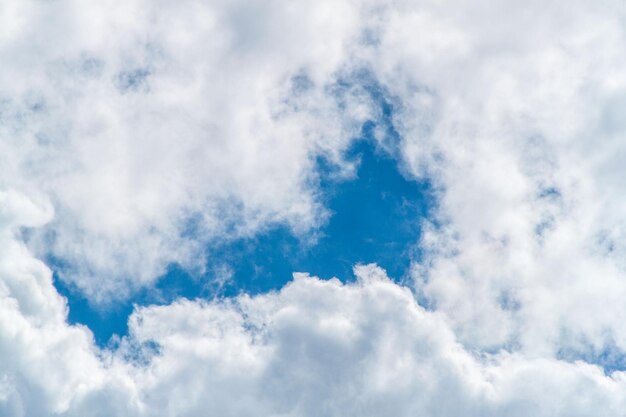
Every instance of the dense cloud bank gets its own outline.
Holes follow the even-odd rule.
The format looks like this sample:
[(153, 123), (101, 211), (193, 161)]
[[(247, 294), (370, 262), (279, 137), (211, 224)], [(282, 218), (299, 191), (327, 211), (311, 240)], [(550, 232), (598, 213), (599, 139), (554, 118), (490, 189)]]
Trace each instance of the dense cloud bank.
[[(624, 411), (626, 331), (625, 199), (623, 194), (626, 101), (625, 10), (624, 2), (358, 1), (275, 2), (191, 1), (79, 1), (3, 0), (0, 9), (0, 414), (10, 416), (151, 416), (238, 415), (617, 416)], [(375, 130), (378, 145), (393, 154), (406, 177), (430, 180), (437, 194), (435, 217), (425, 220), (421, 259), (413, 264), (410, 287), (398, 286), (374, 265), (356, 267), (357, 282), (324, 281), (301, 274), (276, 293), (214, 301), (177, 301), (170, 305), (138, 307), (130, 318), (130, 334), (114, 347), (97, 349), (87, 328), (68, 325), (66, 301), (54, 289), (49, 263), (95, 304), (113, 303), (153, 284), (171, 262), (202, 274), (207, 243), (253, 235), (275, 224), (288, 225), (298, 236), (311, 236), (329, 217), (318, 188), (317, 157), (326, 158), (340, 176), (354, 175), (354, 165), (341, 157), (366, 122), (390, 117), (396, 137)], [(393, 108), (390, 116), (381, 113), (381, 98)]]

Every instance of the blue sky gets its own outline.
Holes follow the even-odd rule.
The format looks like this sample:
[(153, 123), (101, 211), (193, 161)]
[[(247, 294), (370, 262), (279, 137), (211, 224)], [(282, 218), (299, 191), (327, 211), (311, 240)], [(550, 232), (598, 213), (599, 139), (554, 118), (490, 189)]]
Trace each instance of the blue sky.
[[(251, 238), (207, 246), (207, 276), (195, 276), (174, 264), (170, 265), (168, 273), (159, 279), (154, 287), (140, 291), (127, 300), (104, 306), (92, 306), (80, 292), (65, 285), (56, 272), (55, 286), (68, 300), (70, 322), (88, 325), (100, 346), (105, 346), (113, 334), (120, 336), (127, 334), (127, 320), (135, 305), (168, 304), (181, 296), (189, 299), (231, 296), (241, 293), (256, 294), (279, 289), (292, 279), (293, 272), (306, 272), (324, 279), (336, 277), (343, 281), (354, 281), (353, 267), (358, 264), (375, 263), (386, 270), (390, 277), (399, 282), (411, 279), (407, 275), (411, 262), (419, 259), (419, 241), (422, 221), (426, 220), (435, 203), (431, 186), (427, 181), (410, 178), (399, 169), (397, 160), (377, 143), (373, 136), (375, 122), (366, 122), (362, 134), (346, 152), (346, 159), (356, 163), (358, 167), (354, 178), (340, 179), (333, 175), (333, 167), (322, 158), (317, 159), (321, 194), (331, 216), (321, 229), (312, 231), (317, 237), (313, 244), (304, 236), (297, 236), (286, 226), (273, 226)], [(215, 285), (212, 273), (227, 266), (232, 272), (232, 279), (221, 288)], [(383, 121), (391, 120), (391, 109), (387, 107)]]

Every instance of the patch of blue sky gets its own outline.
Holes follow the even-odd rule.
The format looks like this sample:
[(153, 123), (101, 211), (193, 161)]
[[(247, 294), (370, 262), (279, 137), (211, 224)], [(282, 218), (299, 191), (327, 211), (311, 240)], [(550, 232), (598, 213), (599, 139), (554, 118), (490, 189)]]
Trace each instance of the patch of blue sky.
[[(388, 274), (395, 279), (402, 280), (410, 265), (411, 260), (419, 256), (418, 245), (421, 223), (427, 215), (432, 202), (429, 183), (405, 178), (398, 171), (396, 161), (380, 148), (376, 148), (371, 140), (366, 139), (356, 142), (348, 156), (360, 160), (357, 179), (337, 183), (327, 178), (322, 180), (322, 187), (327, 197), (327, 206), (331, 212), (331, 217), (313, 244), (299, 240), (287, 227), (276, 227), (263, 234), (214, 249), (215, 258), (234, 266), (232, 280), (225, 286), (225, 295), (231, 295), (243, 291), (251, 293), (262, 292), (282, 287), (290, 279), (293, 272), (307, 272), (322, 278), (336, 277), (346, 282), (354, 279), (352, 269), (355, 264), (366, 263), (376, 263), (387, 270)], [(322, 159), (319, 164), (322, 171), (328, 169)]]
[[(400, 138), (392, 124), (393, 106), (375, 84), (367, 84), (367, 91), (380, 108), (377, 120), (364, 123), (361, 135), (346, 152), (345, 159), (355, 162), (358, 167), (356, 176), (348, 179), (338, 179), (333, 165), (321, 156), (317, 158), (317, 165), (320, 193), (331, 215), (313, 240), (294, 235), (287, 225), (277, 225), (251, 238), (212, 244), (207, 247), (208, 263), (206, 277), (195, 277), (173, 264), (154, 287), (142, 291), (130, 300), (112, 306), (103, 311), (95, 310), (80, 293), (65, 285), (55, 272), (55, 284), (60, 293), (68, 298), (70, 322), (86, 324), (92, 331), (99, 345), (105, 346), (113, 334), (122, 335), (127, 334), (127, 318), (135, 305), (166, 304), (180, 297), (192, 299), (232, 296), (243, 292), (253, 294), (279, 289), (291, 280), (294, 272), (306, 272), (325, 279), (336, 277), (345, 282), (354, 280), (352, 268), (357, 264), (376, 263), (387, 271), (389, 276), (399, 282), (405, 279), (412, 260), (420, 259), (419, 244), (422, 220), (429, 217), (435, 203), (431, 185), (428, 181), (407, 177), (398, 166), (397, 151)], [(347, 84), (337, 88), (348, 88)]]
[[(62, 280), (55, 279), (57, 288), (68, 300), (71, 322), (85, 324), (93, 331), (99, 345), (105, 345), (112, 334), (124, 335), (127, 331), (126, 320), (135, 305), (164, 304), (182, 296), (191, 299), (217, 296), (231, 296), (243, 292), (254, 294), (279, 289), (291, 280), (293, 272), (307, 272), (325, 279), (336, 277), (344, 281), (354, 280), (352, 266), (361, 263), (375, 263), (387, 270), (390, 277), (401, 282), (408, 271), (411, 260), (419, 258), (420, 225), (433, 206), (429, 182), (405, 178), (398, 170), (396, 160), (375, 144), (365, 127), (365, 137), (354, 144), (346, 157), (359, 160), (357, 176), (350, 180), (338, 181), (331, 174), (332, 169), (323, 158), (319, 159), (322, 192), (331, 215), (326, 225), (321, 229), (315, 242), (305, 241), (292, 233), (289, 227), (278, 225), (252, 238), (237, 240), (223, 244), (214, 244), (207, 248), (209, 263), (207, 277), (194, 277), (175, 265), (158, 281), (155, 287), (141, 291), (130, 300), (110, 307), (103, 311), (95, 310), (81, 294), (64, 284)], [(230, 279), (219, 285), (214, 276), (228, 274)]]
[(581, 350), (569, 349), (562, 349), (557, 352), (557, 358), (569, 362), (582, 361), (600, 367), (606, 375), (610, 375), (616, 371), (622, 371), (626, 370), (626, 353), (617, 347), (612, 341), (606, 342), (602, 348), (595, 348), (588, 346)]
[(94, 306), (76, 287), (66, 284), (59, 276), (59, 271), (63, 270), (53, 261), (48, 260), (48, 264), (55, 270), (53, 277), (55, 287), (60, 294), (67, 298), (69, 312), (68, 321), (72, 324), (81, 324), (87, 326), (91, 330), (98, 345), (103, 347), (109, 344), (113, 335), (123, 336), (128, 333), (127, 321), (135, 306), (162, 304), (168, 304), (181, 297), (193, 299), (210, 295), (199, 286), (200, 279), (191, 275), (176, 265), (170, 265), (166, 274), (158, 280), (154, 287), (145, 288), (134, 294), (131, 299), (120, 301), (104, 306)]

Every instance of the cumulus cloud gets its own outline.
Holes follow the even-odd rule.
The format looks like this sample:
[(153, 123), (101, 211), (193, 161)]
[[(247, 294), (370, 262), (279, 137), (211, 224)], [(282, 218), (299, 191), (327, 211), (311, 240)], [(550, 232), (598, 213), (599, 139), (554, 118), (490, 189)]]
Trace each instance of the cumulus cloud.
[(505, 4), (497, 2), (471, 2), (457, 7), (433, 6), (417, 7), (410, 1), (389, 9), (379, 35), (379, 59), (370, 61), (379, 80), (400, 103), (394, 118), (401, 136), (404, 157), (416, 176), (429, 176), (439, 188), (439, 210), (431, 228), (423, 237), (424, 262), (415, 265), (416, 287), (437, 310), (446, 313), (467, 345), (490, 349), (515, 347), (532, 354), (595, 356), (608, 349), (624, 352), (623, 303), (626, 287), (623, 255), (625, 221), (621, 186), (624, 126), (615, 116), (622, 110), (624, 57), (623, 5), (606, 1), (601, 4), (574, 3), (565, 8), (557, 3)]
[(626, 391), (626, 379), (621, 371), (607, 377), (600, 368), (582, 362), (571, 363), (550, 359), (530, 359), (517, 354), (478, 355), (465, 349), (457, 340), (444, 315), (426, 310), (417, 304), (412, 292), (388, 279), (384, 271), (373, 265), (356, 267), (357, 282), (346, 285), (335, 279), (326, 281), (300, 273), (279, 292), (210, 302), (181, 300), (169, 305), (138, 308), (130, 318), (130, 332), (115, 351), (99, 351), (94, 348), (87, 329), (66, 324), (66, 303), (53, 289), (50, 270), (10, 235), (18, 223), (2, 220), (3, 252), (0, 256), (2, 292), (0, 322), (0, 409), (5, 416), (133, 416), (268, 415), (315, 416), (359, 415), (508, 416), (529, 415), (568, 416), (621, 415)]
[[(586, 416), (623, 414), (626, 378), (617, 368), (625, 362), (626, 269), (624, 258), (626, 219), (623, 191), (625, 58), (624, 4), (612, 1), (590, 2), (413, 1), (221, 2), (102, 1), (95, 5), (77, 1), (4, 0), (0, 6), (0, 341), (0, 414), (11, 416), (119, 416), (271, 415)], [(151, 284), (173, 262), (201, 272), (207, 242), (253, 235), (276, 223), (305, 236), (328, 217), (316, 184), (315, 157), (324, 156), (348, 176), (351, 168), (341, 156), (366, 121), (382, 116), (366, 84), (373, 83), (391, 106), (397, 144), (376, 130), (375, 135), (407, 175), (430, 180), (437, 192), (436, 211), (425, 227), (410, 289), (393, 283), (375, 265), (357, 267), (355, 284), (300, 275), (278, 292), (213, 301), (177, 301), (170, 305), (138, 307), (130, 318), (130, 334), (108, 349), (95, 348), (88, 328), (68, 325), (66, 302), (54, 289), (51, 270), (40, 259), (47, 259), (94, 303), (110, 302)]]

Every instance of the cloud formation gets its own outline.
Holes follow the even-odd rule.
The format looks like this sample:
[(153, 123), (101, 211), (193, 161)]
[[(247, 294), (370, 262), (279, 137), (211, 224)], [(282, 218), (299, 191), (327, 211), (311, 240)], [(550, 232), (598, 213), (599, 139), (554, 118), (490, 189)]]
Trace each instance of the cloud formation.
[[(625, 6), (620, 2), (387, 1), (247, 2), (217, 1), (105, 1), (93, 4), (77, 1), (4, 0), (0, 6), (0, 320), (0, 414), (10, 416), (148, 416), (251, 415), (328, 416), (350, 415), (505, 416), (620, 416), (626, 405), (626, 335), (625, 206), (623, 197), (626, 66)], [(392, 106), (393, 141), (383, 130), (374, 132), (379, 145), (395, 156), (404, 175), (432, 182), (439, 200), (420, 243), (421, 257), (413, 262), (411, 289), (394, 283), (375, 265), (356, 267), (357, 283), (326, 281), (300, 273), (279, 292), (211, 301), (179, 300), (170, 305), (137, 307), (129, 320), (131, 332), (114, 347), (96, 348), (88, 328), (68, 324), (66, 302), (54, 289), (49, 263), (94, 303), (112, 303), (154, 283), (172, 262), (202, 272), (208, 242), (253, 235), (279, 223), (306, 237), (328, 218), (317, 184), (316, 158), (323, 156), (347, 176), (354, 170), (341, 156), (367, 121), (383, 117), (370, 85)]]
[(358, 132), (369, 111), (367, 102), (357, 107), (342, 104), (360, 93), (346, 88), (329, 93), (357, 26), (349, 17), (359, 18), (349, 5), (322, 2), (290, 8), (263, 2), (184, 2), (174, 6), (159, 2), (105, 2), (95, 6), (75, 2), (5, 1), (4, 19), (15, 23), (3, 27), (0, 58), (5, 64), (0, 79), (2, 126), (2, 184), (49, 198), (56, 211), (55, 219), (30, 242), (40, 255), (52, 255), (65, 272), (61, 275), (97, 302), (131, 295), (133, 289), (154, 281), (172, 261), (201, 271), (206, 241), (247, 236), (269, 224), (286, 224), (301, 234), (322, 223), (327, 214), (316, 197), (314, 163), (318, 154), (338, 163), (340, 152)]
[[(621, 181), (623, 177), (624, 125), (619, 120), (624, 94), (623, 24), (624, 6), (608, 2), (593, 6), (577, 2), (566, 9), (536, 2), (513, 4), (479, 2), (489, 13), (479, 13), (475, 3), (439, 11), (425, 11), (408, 4), (406, 10), (391, 9), (380, 39), (381, 60), (372, 60), (378, 80), (402, 103), (394, 117), (403, 142), (404, 157), (416, 176), (428, 176), (440, 187), (439, 208), (434, 226), (422, 239), (427, 261), (415, 265), (416, 286), (440, 313), (445, 311), (466, 344), (483, 349), (516, 348), (534, 355), (553, 355), (600, 360), (599, 356), (623, 357), (626, 341), (621, 321), (626, 285), (623, 257), (624, 202)], [(408, 43), (408, 33), (421, 41)]]
[[(351, 414), (368, 415), (499, 416), (537, 415), (568, 416), (620, 415), (625, 404), (626, 380), (622, 371), (607, 377), (600, 368), (581, 362), (571, 363), (545, 358), (530, 359), (512, 352), (477, 356), (459, 343), (443, 315), (420, 308), (410, 290), (391, 282), (382, 270), (373, 265), (356, 267), (357, 283), (343, 284), (336, 279), (325, 281), (300, 273), (280, 292), (209, 302), (181, 300), (170, 305), (138, 308), (130, 318), (130, 335), (123, 339), (115, 351), (96, 351), (86, 328), (67, 325), (65, 301), (55, 293), (49, 270), (10, 235), (20, 223), (2, 217), (3, 252), (0, 259), (2, 270), (2, 293), (1, 314), (0, 411), (7, 416), (55, 415), (70, 416), (180, 416), (261, 414), (265, 415), (330, 416)], [(33, 221), (43, 212), (22, 196), (11, 195), (12, 202), (30, 206)]]

